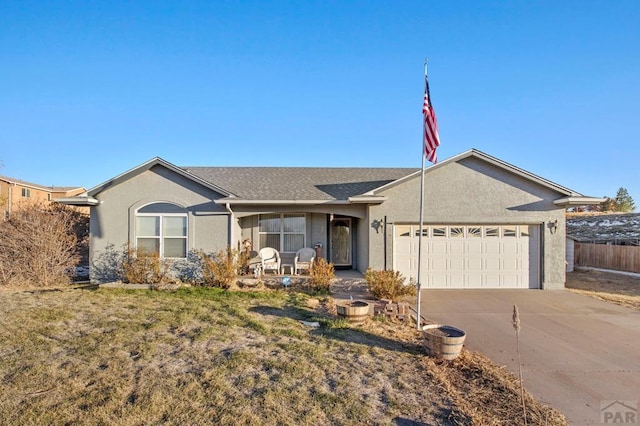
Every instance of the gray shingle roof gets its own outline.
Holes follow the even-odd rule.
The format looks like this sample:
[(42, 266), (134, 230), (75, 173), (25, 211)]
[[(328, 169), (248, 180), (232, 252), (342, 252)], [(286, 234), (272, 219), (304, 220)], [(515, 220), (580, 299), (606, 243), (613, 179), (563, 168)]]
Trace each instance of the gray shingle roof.
[(216, 185), (243, 199), (264, 200), (345, 200), (349, 197), (362, 194), (403, 177), (418, 170), (414, 168), (325, 168), (287, 167), (181, 167), (186, 171), (208, 182)]

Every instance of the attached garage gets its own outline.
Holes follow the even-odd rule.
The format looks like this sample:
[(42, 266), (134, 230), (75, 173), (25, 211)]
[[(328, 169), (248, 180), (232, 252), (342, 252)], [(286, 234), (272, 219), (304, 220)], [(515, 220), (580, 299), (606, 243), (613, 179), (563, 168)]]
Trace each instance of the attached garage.
[(599, 203), (599, 198), (588, 197), (476, 150), (472, 150), (426, 168), (423, 174), (419, 171), (364, 194), (371, 203), (369, 210), (369, 267), (398, 270), (406, 277), (416, 279), (418, 274), (418, 238), (420, 220), (424, 224), (420, 281), (422, 288), (455, 289), (563, 289), (565, 280), (565, 210), (567, 206)]
[[(523, 224), (495, 225), (475, 225), (445, 224), (441, 225), (425, 225), (423, 229), (421, 283), (423, 288), (448, 288), (452, 289), (473, 288), (525, 288), (540, 288), (540, 226)], [(400, 271), (404, 276), (416, 279), (418, 274), (418, 246), (419, 224), (395, 224), (393, 233), (394, 269)]]

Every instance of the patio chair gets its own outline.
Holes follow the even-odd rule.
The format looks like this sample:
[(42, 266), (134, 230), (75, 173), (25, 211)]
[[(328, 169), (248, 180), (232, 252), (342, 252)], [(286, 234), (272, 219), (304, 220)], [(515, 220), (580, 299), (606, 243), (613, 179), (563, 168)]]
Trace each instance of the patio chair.
[(264, 247), (259, 252), (259, 257), (261, 258), (262, 270), (262, 274), (269, 270), (275, 271), (276, 275), (280, 273), (281, 266), (281, 262), (279, 253), (276, 249), (269, 247)]
[(294, 260), (294, 275), (297, 275), (299, 270), (304, 270), (311, 271), (315, 257), (316, 251), (312, 248), (302, 248), (297, 251)]

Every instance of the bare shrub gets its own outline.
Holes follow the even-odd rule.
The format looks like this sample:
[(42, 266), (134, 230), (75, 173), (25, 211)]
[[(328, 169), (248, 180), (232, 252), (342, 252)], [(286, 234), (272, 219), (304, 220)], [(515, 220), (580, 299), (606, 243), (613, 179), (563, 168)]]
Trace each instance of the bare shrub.
[(334, 266), (331, 262), (330, 264), (325, 258), (315, 259), (313, 266), (310, 271), (310, 283), (312, 290), (323, 292), (330, 292), (330, 287), (335, 278), (335, 271)]
[(203, 283), (202, 260), (198, 250), (191, 250), (187, 253), (187, 257), (183, 259), (179, 259), (175, 260), (172, 266), (173, 272), (178, 280), (179, 280), (183, 283), (187, 283), (193, 285), (200, 285)]
[(237, 250), (227, 247), (226, 249), (222, 249), (212, 254), (207, 254), (201, 251), (197, 253), (201, 260), (202, 268), (202, 280), (204, 285), (211, 286), (220, 287), (224, 289), (228, 289), (235, 285), (242, 265), (242, 260)]
[(70, 282), (69, 271), (73, 270), (78, 260), (77, 236), (74, 228), (77, 224), (81, 215), (76, 211), (64, 206), (55, 204), (48, 206), (35, 203), (22, 206), (19, 210), (12, 212), (7, 221), (0, 221), (0, 284), (8, 285), (44, 287), (55, 285), (67, 284)]
[(172, 264), (166, 260), (161, 258), (158, 252), (152, 252), (138, 248), (132, 248), (129, 246), (125, 251), (122, 265), (124, 282), (128, 283), (145, 284), (152, 284), (165, 283), (171, 280), (169, 273)]
[(117, 250), (113, 244), (108, 244), (104, 250), (94, 254), (91, 264), (90, 275), (92, 282), (101, 283), (114, 282), (112, 281), (123, 280), (123, 262), (125, 250)]
[(406, 296), (412, 296), (416, 295), (417, 290), (411, 279), (409, 284), (405, 284), (405, 279), (399, 271), (387, 270), (375, 270), (369, 267), (365, 273), (365, 280), (367, 283), (369, 292), (375, 297), (379, 299), (389, 299), (396, 302), (400, 298)]

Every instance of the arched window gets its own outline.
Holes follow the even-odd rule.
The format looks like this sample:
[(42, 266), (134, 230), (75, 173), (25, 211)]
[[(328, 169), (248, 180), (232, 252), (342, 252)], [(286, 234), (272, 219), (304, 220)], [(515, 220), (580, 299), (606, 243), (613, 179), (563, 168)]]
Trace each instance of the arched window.
[(187, 254), (187, 229), (188, 219), (186, 209), (176, 205), (169, 203), (160, 202), (147, 205), (139, 209), (136, 214), (136, 227), (135, 232), (137, 249), (153, 253), (158, 253), (161, 257), (168, 258), (185, 258)]

